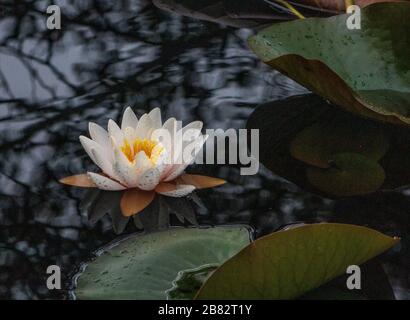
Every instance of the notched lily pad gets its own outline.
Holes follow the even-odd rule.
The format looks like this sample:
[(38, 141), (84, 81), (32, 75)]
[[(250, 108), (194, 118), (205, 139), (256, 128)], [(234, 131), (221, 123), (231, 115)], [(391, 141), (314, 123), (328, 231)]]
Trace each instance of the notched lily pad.
[(210, 275), (196, 296), (197, 299), (291, 299), (296, 298), (312, 290), (345, 273), (348, 265), (359, 265), (387, 250), (398, 242), (398, 238), (392, 238), (374, 230), (359, 226), (343, 224), (324, 223), (320, 224), (306, 225), (282, 231), (276, 232), (258, 239), (231, 258)]
[(398, 2), (396, 3), (377, 3), (362, 9), (361, 14), (362, 25), (360, 30), (349, 30), (346, 25), (348, 14), (327, 18), (315, 18), (275, 24), (260, 31), (248, 40), (252, 50), (265, 62), (316, 93), (349, 111), (381, 121), (410, 125), (410, 117), (410, 42), (405, 39), (410, 26), (410, 3)]
[[(329, 197), (343, 197), (359, 195), (375, 192), (381, 190), (389, 190), (410, 185), (410, 171), (408, 167), (410, 160), (410, 129), (406, 127), (396, 126), (358, 117), (342, 110), (333, 107), (323, 99), (312, 94), (288, 98), (281, 101), (269, 102), (258, 107), (250, 117), (247, 124), (247, 129), (259, 129), (260, 143), (259, 159), (265, 166), (278, 175), (309, 191)], [(353, 156), (335, 162), (335, 156), (348, 153)], [(339, 162), (339, 170), (337, 170), (336, 162)]]
[[(175, 228), (167, 230), (143, 235), (139, 234), (133, 235), (102, 249), (94, 260), (84, 265), (81, 272), (75, 276), (76, 287), (74, 292), (76, 299), (165, 299), (175, 297), (184, 298), (183, 292), (190, 291), (195, 291), (195, 277), (188, 277), (193, 285), (192, 289), (186, 288), (190, 286), (189, 281), (181, 281), (181, 274), (197, 274), (195, 270), (205, 270), (210, 267), (219, 266), (252, 241), (249, 229), (243, 226), (228, 227), (202, 228)], [(180, 291), (175, 288), (179, 286), (175, 284), (179, 279)], [(186, 298), (190, 297), (188, 292)]]

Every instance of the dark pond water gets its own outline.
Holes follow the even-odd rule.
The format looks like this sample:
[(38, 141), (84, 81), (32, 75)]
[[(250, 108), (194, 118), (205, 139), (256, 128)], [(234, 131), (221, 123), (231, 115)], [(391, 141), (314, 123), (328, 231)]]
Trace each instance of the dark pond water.
[[(82, 261), (90, 257), (91, 252), (117, 237), (113, 230), (110, 216), (106, 215), (97, 222), (90, 221), (80, 204), (85, 194), (83, 190), (64, 187), (57, 182), (61, 177), (94, 168), (78, 141), (78, 137), (86, 132), (89, 120), (105, 125), (110, 117), (118, 121), (126, 105), (132, 105), (139, 115), (155, 107), (160, 107), (164, 118), (173, 116), (184, 121), (203, 120), (205, 128), (244, 128), (248, 116), (258, 104), (306, 92), (306, 90), (282, 75), (267, 68), (247, 49), (246, 40), (252, 30), (228, 28), (162, 12), (146, 1), (70, 1), (61, 8), (64, 18), (59, 32), (45, 30), (44, 1), (34, 1), (24, 5), (17, 5), (12, 1), (2, 1), (0, 15), (0, 296), (4, 299), (65, 299), (67, 290), (49, 291), (45, 284), (47, 266), (54, 264), (61, 266), (67, 289), (70, 275)], [(227, 165), (192, 167), (191, 171), (214, 175), (226, 179), (229, 183), (221, 188), (197, 192), (205, 207), (197, 210), (197, 220), (202, 224), (229, 224), (244, 223), (252, 225), (260, 236), (290, 223), (332, 221), (360, 224), (403, 238), (401, 246), (383, 258), (383, 265), (389, 276), (397, 299), (410, 299), (409, 259), (410, 199), (404, 191), (341, 201), (330, 201), (305, 192), (277, 177), (264, 168), (255, 176), (240, 176), (238, 167)], [(123, 233), (130, 233), (139, 230), (130, 222)], [(172, 214), (170, 224), (181, 224)]]

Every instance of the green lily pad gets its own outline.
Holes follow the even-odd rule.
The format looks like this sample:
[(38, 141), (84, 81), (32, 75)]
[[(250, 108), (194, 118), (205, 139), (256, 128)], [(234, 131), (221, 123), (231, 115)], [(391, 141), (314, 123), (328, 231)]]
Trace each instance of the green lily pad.
[(292, 78), (314, 92), (349, 111), (377, 120), (410, 125), (410, 42), (405, 38), (410, 28), (410, 3), (399, 2), (397, 3), (379, 3), (368, 6), (361, 10), (361, 29), (349, 30), (346, 25), (348, 15), (344, 14), (329, 18), (312, 18), (275, 24), (260, 31), (248, 40), (250, 47), (263, 61)]
[[(377, 169), (366, 169), (367, 172), (380, 172), (378, 165), (383, 168), (385, 177), (384, 182), (377, 190), (390, 190), (410, 185), (410, 171), (407, 166), (410, 161), (410, 128), (377, 122), (370, 119), (365, 119), (335, 107), (322, 98), (312, 94), (289, 98), (260, 105), (251, 115), (248, 120), (247, 129), (259, 129), (259, 161), (276, 174), (294, 183), (305, 190), (332, 198), (342, 197), (329, 192), (329, 188), (316, 188), (308, 178), (307, 172), (311, 167), (322, 168), (330, 168), (335, 154), (344, 153), (353, 153), (369, 158), (364, 161), (355, 161), (363, 166), (367, 163), (372, 167), (377, 167)], [(363, 193), (356, 186), (362, 184), (356, 179), (345, 180), (351, 183), (350, 187), (351, 191), (357, 190), (358, 194), (351, 193), (352, 197)], [(370, 178), (371, 186), (376, 185), (375, 181), (381, 181), (382, 175), (378, 175), (378, 179)]]
[(389, 146), (389, 142), (385, 132), (382, 127), (372, 123), (367, 122), (360, 125), (354, 125), (347, 119), (331, 119), (325, 123), (317, 123), (302, 130), (293, 140), (290, 145), (290, 152), (293, 157), (306, 163), (318, 167), (325, 168), (329, 167), (332, 155), (339, 153), (354, 153), (361, 154), (377, 161), (381, 159), (386, 153)]
[[(217, 227), (213, 228), (176, 228), (144, 235), (134, 235), (107, 247), (92, 261), (85, 265), (85, 270), (76, 277), (77, 286), (74, 292), (77, 299), (164, 299), (182, 296), (175, 293), (178, 286), (177, 281), (181, 279), (181, 274), (218, 266), (238, 252), (250, 242), (250, 233), (247, 227)], [(180, 282), (186, 286), (186, 282)]]
[(372, 193), (379, 189), (383, 185), (385, 178), (385, 174), (383, 168), (376, 162), (366, 157), (359, 154), (350, 153), (334, 154), (332, 161), (332, 166), (326, 169), (311, 167), (307, 169), (307, 176), (310, 183), (318, 189), (328, 194), (341, 197), (360, 195)]
[(222, 265), (210, 276), (201, 288), (196, 297), (198, 299), (292, 299), (300, 296), (345, 273), (348, 265), (359, 265), (387, 250), (398, 242), (398, 238), (392, 238), (374, 230), (359, 226), (343, 224), (324, 223), (320, 224), (306, 225), (270, 234), (256, 240)]

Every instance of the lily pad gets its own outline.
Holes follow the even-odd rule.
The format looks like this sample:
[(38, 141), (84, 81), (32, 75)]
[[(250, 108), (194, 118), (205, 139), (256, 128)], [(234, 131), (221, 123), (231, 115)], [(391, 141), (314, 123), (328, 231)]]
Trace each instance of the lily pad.
[(292, 78), (314, 92), (349, 111), (378, 120), (399, 124), (410, 125), (410, 42), (405, 38), (410, 28), (410, 3), (399, 2), (395, 3), (377, 3), (361, 9), (361, 29), (350, 30), (346, 24), (348, 14), (327, 18), (313, 18), (275, 24), (260, 31), (249, 39), (250, 48), (266, 63)]
[(318, 189), (326, 193), (341, 197), (367, 194), (372, 193), (379, 189), (382, 185), (385, 179), (385, 174), (383, 168), (376, 162), (359, 154), (347, 153), (333, 155), (332, 166), (326, 169), (311, 167), (307, 169), (307, 176), (310, 183)]
[(302, 295), (345, 273), (348, 265), (359, 265), (387, 250), (398, 242), (398, 238), (392, 238), (374, 230), (359, 226), (340, 224), (325, 223), (301, 226), (271, 234), (258, 239), (230, 259), (211, 274), (196, 296), (197, 299), (292, 299)]
[(334, 154), (343, 153), (353, 153), (360, 154), (376, 161), (380, 160), (387, 152), (389, 145), (388, 137), (382, 127), (369, 122), (363, 122), (358, 126), (352, 125), (348, 118), (344, 119), (330, 119), (325, 123), (317, 123), (302, 130), (292, 141), (290, 145), (290, 152), (293, 157), (310, 165), (323, 168), (328, 168)]
[[(94, 260), (83, 266), (84, 271), (76, 276), (77, 285), (74, 293), (77, 299), (165, 299), (181, 295), (175, 295), (176, 282), (182, 274), (217, 266), (221, 264), (238, 252), (250, 242), (250, 233), (247, 227), (226, 227), (204, 228), (175, 228), (164, 231), (142, 235), (132, 235), (101, 250)], [(168, 292), (175, 293), (170, 296)]]
[[(359, 117), (333, 106), (323, 99), (312, 94), (288, 98), (280, 101), (271, 102), (261, 105), (251, 114), (247, 124), (247, 129), (259, 129), (260, 144), (259, 161), (276, 174), (311, 192), (332, 198), (345, 197), (329, 188), (320, 187), (308, 178), (307, 171), (334, 167), (334, 155), (344, 153), (357, 154), (356, 160), (360, 156), (368, 158), (362, 161), (352, 161), (361, 166), (370, 166), (364, 171), (381, 173), (379, 166), (384, 170), (385, 180), (380, 173), (377, 179), (369, 174), (368, 187), (356, 187), (364, 182), (350, 174), (352, 179), (344, 180), (346, 188), (350, 189), (350, 196), (363, 194), (363, 190), (374, 192), (381, 190), (389, 190), (405, 186), (410, 184), (410, 171), (407, 166), (410, 161), (410, 131), (408, 127), (396, 126)], [(375, 190), (381, 180), (383, 183)]]

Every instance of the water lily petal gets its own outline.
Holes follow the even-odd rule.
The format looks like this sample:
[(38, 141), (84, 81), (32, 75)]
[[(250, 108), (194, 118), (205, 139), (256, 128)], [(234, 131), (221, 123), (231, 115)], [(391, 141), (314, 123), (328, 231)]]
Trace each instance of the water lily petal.
[(166, 168), (167, 164), (168, 156), (168, 152), (165, 148), (161, 143), (159, 143), (152, 149), (151, 154), (151, 160), (156, 167), (160, 169), (161, 173)]
[(99, 144), (85, 136), (80, 136), (79, 139), (81, 144), (86, 152), (93, 162), (95, 162), (95, 159), (93, 154), (92, 153), (92, 149), (102, 149), (102, 148)]
[(179, 156), (178, 161), (181, 161), (182, 157), (182, 152), (186, 146), (190, 144), (191, 143), (201, 135), (201, 132), (203, 124), (202, 121), (195, 121), (190, 123), (181, 129), (180, 128), (176, 134), (177, 139), (182, 139), (182, 141), (178, 141), (174, 140), (173, 143), (173, 148), (175, 153)]
[(90, 122), (89, 125), (89, 132), (92, 140), (93, 140), (102, 146), (109, 143), (108, 132), (103, 128), (97, 124), (93, 122)]
[(135, 157), (135, 166), (136, 170), (140, 173), (152, 167), (152, 163), (151, 162), (148, 158), (144, 151), (140, 151)]
[(149, 114), (148, 114), (151, 120), (151, 128), (154, 130), (161, 128), (162, 124), (161, 116), (161, 112), (159, 108), (153, 108), (155, 109), (151, 110)]
[(161, 172), (157, 167), (153, 167), (144, 171), (139, 174), (137, 183), (137, 187), (143, 190), (153, 190), (158, 184), (160, 180), (161, 176)]
[(140, 212), (148, 206), (153, 200), (155, 196), (155, 192), (143, 191), (136, 189), (130, 189), (125, 192), (121, 199), (120, 204), (122, 214), (127, 217), (131, 216)]
[(116, 122), (110, 119), (108, 123), (108, 130), (109, 136), (113, 137), (117, 144), (121, 145), (123, 143), (124, 137), (123, 133), (119, 127)]
[(91, 152), (93, 156), (95, 164), (106, 174), (114, 178), (117, 178), (113, 170), (113, 166), (111, 162), (105, 157), (105, 154), (102, 148), (97, 149), (93, 148), (92, 147)]
[(186, 163), (190, 162), (183, 158), (184, 154), (183, 153), (186, 148), (193, 143), (195, 143), (191, 146), (196, 148), (196, 153), (189, 158), (195, 158), (196, 154), (201, 150), (202, 145), (208, 137), (208, 135), (201, 135), (200, 127), (202, 127), (202, 122), (198, 121), (192, 122), (192, 126), (188, 125), (181, 129), (177, 134), (177, 139), (182, 139), (182, 141), (174, 140), (173, 142), (172, 149), (175, 155), (172, 159), (173, 163), (176, 164)]
[(182, 184), (166, 183), (161, 183), (156, 187), (155, 191), (160, 194), (165, 196), (174, 197), (181, 197), (185, 196), (189, 194), (194, 190), (195, 190), (195, 186), (191, 185)]
[(173, 137), (177, 131), (181, 129), (181, 123), (174, 118), (174, 117), (167, 119), (164, 123), (162, 127), (164, 129), (168, 130)]
[(91, 180), (87, 174), (79, 174), (77, 175), (70, 176), (60, 179), (59, 181), (60, 183), (72, 186), (82, 187), (89, 188), (95, 188), (97, 187), (95, 183)]
[(195, 158), (201, 149), (202, 146), (205, 142), (208, 137), (208, 135), (201, 135), (201, 136), (197, 138), (195, 142), (190, 142), (193, 143), (192, 148), (189, 149), (196, 150), (194, 154), (190, 155), (188, 159), (183, 159), (183, 155), (182, 151), (178, 159), (178, 163), (172, 166), (166, 174), (164, 181), (170, 181), (176, 178), (181, 174), (182, 174), (186, 167), (192, 163), (195, 159)]
[(226, 183), (226, 181), (222, 179), (217, 178), (208, 176), (191, 174), (182, 174), (181, 176), (177, 178), (178, 182), (182, 184), (187, 184), (195, 186), (197, 189), (210, 188), (222, 185)]
[(132, 140), (133, 142), (136, 138), (136, 134), (135, 129), (134, 129), (130, 127), (126, 127), (124, 131), (123, 130), (124, 137), (128, 142), (129, 144), (130, 142), (130, 147), (133, 148)]
[(179, 165), (173, 165), (166, 174), (165, 177), (166, 178), (161, 179), (166, 182), (171, 181), (175, 179), (180, 175), (183, 173), (187, 166), (189, 166), (189, 163), (185, 164)]
[(136, 131), (136, 136), (141, 139), (146, 139), (150, 137), (152, 130), (152, 124), (151, 119), (148, 114), (144, 114), (140, 119), (137, 126)]
[(166, 120), (162, 128), (168, 131), (172, 139), (171, 142), (174, 142), (174, 140), (173, 140), (177, 133), (178, 132), (182, 129), (182, 122), (177, 120), (174, 118), (170, 118)]
[(91, 172), (86, 172), (98, 188), (102, 190), (113, 191), (117, 191), (126, 189), (126, 187), (115, 181), (103, 175)]
[(127, 107), (123, 115), (121, 126), (121, 129), (124, 130), (128, 127), (134, 128), (135, 130), (138, 124), (138, 119), (137, 117), (131, 108), (132, 107)]
[(197, 138), (201, 132), (203, 126), (203, 122), (201, 121), (194, 121), (190, 123), (189, 124), (182, 128), (182, 134), (183, 134), (189, 130), (193, 132), (197, 133), (195, 137), (194, 135), (192, 138), (192, 140)]
[(114, 160), (113, 169), (116, 176), (118, 176), (121, 181), (122, 182), (129, 187), (134, 187), (137, 185), (138, 177), (137, 171), (135, 167), (135, 164), (131, 163), (122, 152), (116, 149), (114, 152)]
[(175, 135), (178, 130), (178, 123), (175, 118), (170, 118), (165, 121), (165, 122), (162, 127), (162, 129), (167, 131), (168, 133), (168, 137), (162, 141), (161, 142), (166, 150), (167, 150), (167, 154), (169, 158), (168, 160), (168, 164), (171, 164), (172, 162), (174, 152), (173, 148), (174, 138), (175, 140)]
[(109, 137), (107, 131), (96, 123), (90, 122), (89, 125), (89, 132), (92, 140), (99, 144), (103, 149), (106, 156), (107, 157), (108, 157), (110, 161), (113, 159), (113, 154), (111, 145)]
[(204, 135), (200, 135), (196, 140), (193, 146), (193, 148), (195, 151), (194, 155), (193, 153), (192, 156), (193, 161), (201, 150), (203, 146), (204, 142), (205, 143), (209, 136), (210, 135), (206, 134)]

